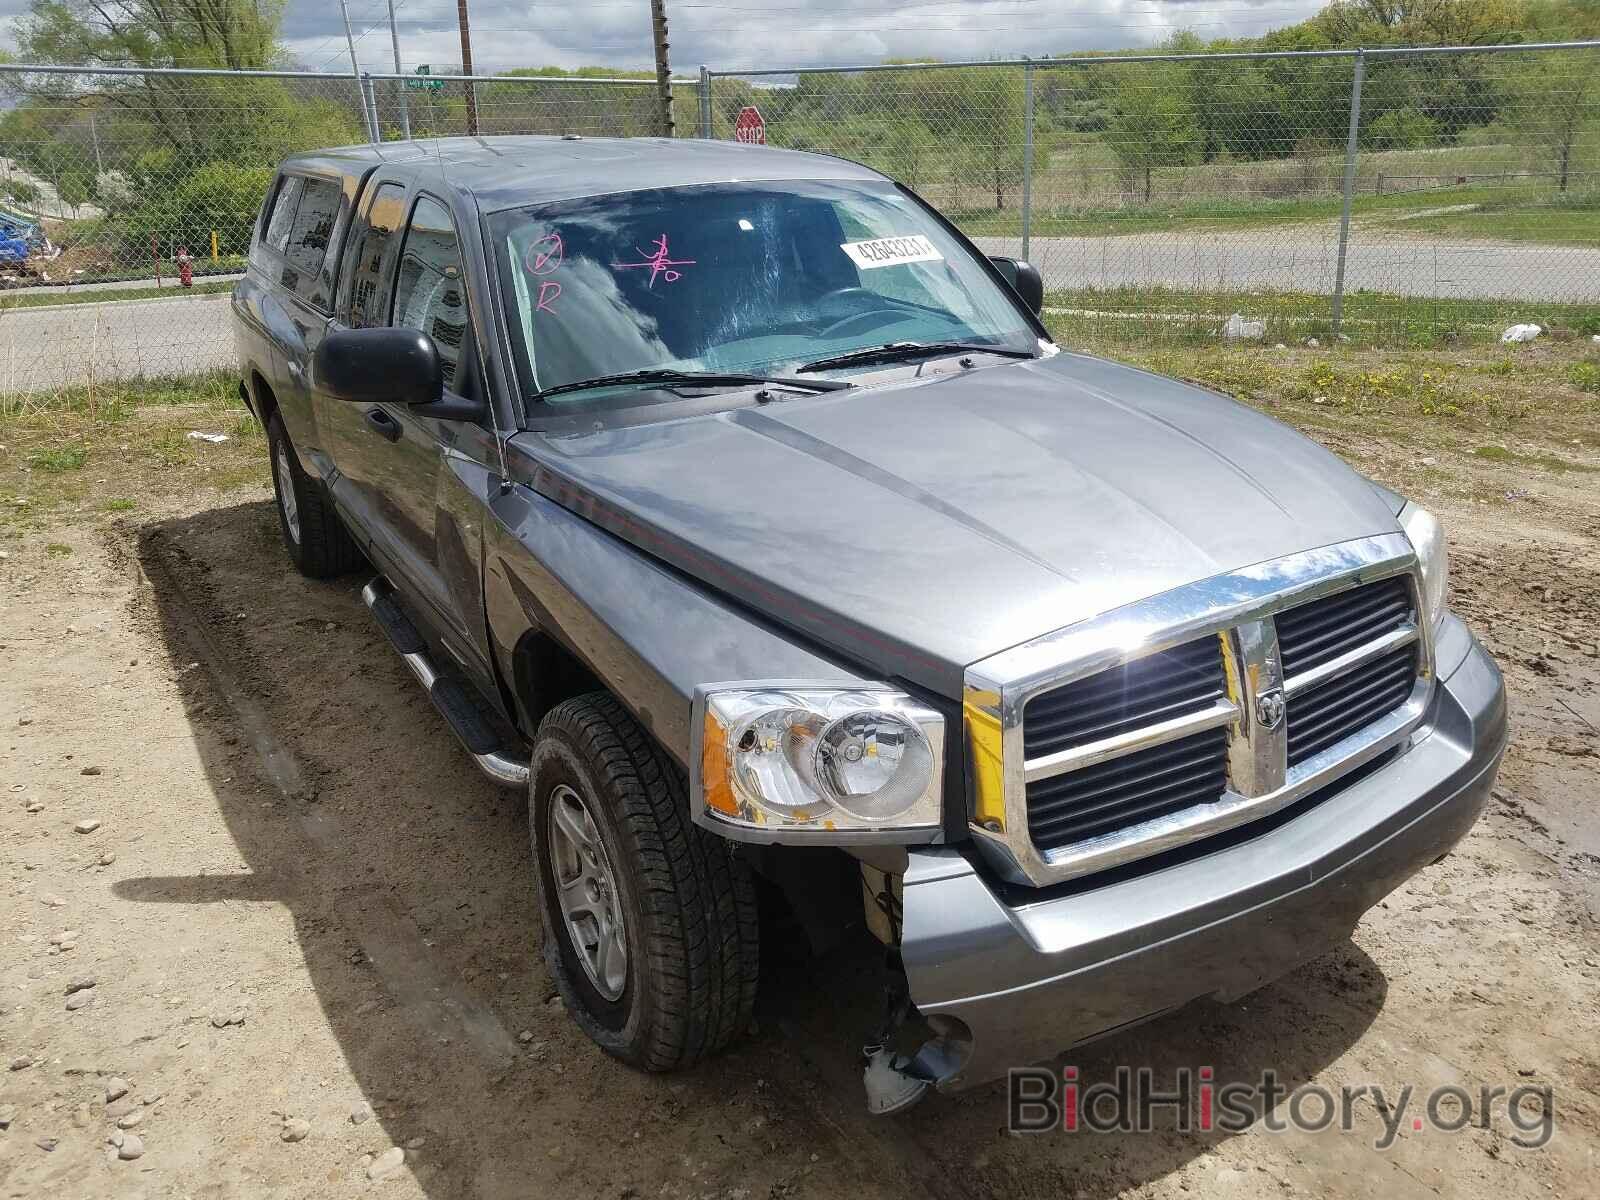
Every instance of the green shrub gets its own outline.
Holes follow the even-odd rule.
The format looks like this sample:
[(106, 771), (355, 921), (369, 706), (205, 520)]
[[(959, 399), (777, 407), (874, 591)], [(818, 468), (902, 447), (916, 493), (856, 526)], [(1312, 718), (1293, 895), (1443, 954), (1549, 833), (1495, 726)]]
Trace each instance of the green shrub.
[(1584, 392), (1600, 394), (1600, 360), (1587, 360), (1573, 363), (1569, 368), (1568, 377), (1573, 386)]
[(216, 231), (223, 253), (245, 253), (255, 218), (274, 172), (271, 166), (244, 166), (214, 161), (181, 175), (168, 187), (143, 187), (138, 203), (114, 222), (126, 255), (143, 257), (149, 255), (152, 236), (162, 257), (170, 256), (181, 245), (197, 256), (209, 254), (211, 232)]

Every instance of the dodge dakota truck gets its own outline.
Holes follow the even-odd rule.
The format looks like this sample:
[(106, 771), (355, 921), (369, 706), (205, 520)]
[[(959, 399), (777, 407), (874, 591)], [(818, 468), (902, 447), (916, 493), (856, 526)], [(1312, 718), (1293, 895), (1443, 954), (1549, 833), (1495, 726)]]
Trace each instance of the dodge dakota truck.
[(1448, 606), (1446, 546), (1437, 519), (1282, 424), (1217, 394), (1059, 346), (1042, 321), (1044, 281), (1027, 262), (986, 256), (911, 190), (841, 159), (709, 140), (487, 137), (332, 149), (286, 160), (265, 199), (233, 306), (244, 401), (265, 426), (283, 540), (295, 567), (316, 579), (365, 570), (365, 602), (479, 768), (525, 792), (546, 967), (571, 1016), (603, 1050), (650, 1071), (690, 1065), (747, 1030), (757, 985), (763, 905), (809, 930), (870, 929), (885, 945), (881, 1025), (858, 1031), (873, 1111), (985, 1081), (1195, 1000), (1238, 998), (1346, 939), (1366, 909), (1458, 842), (1483, 808), (1507, 738), (1498, 669)]

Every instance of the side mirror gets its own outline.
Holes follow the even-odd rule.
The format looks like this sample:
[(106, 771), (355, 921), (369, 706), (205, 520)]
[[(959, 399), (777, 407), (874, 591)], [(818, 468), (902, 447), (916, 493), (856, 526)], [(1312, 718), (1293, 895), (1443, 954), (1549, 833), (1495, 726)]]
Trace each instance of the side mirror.
[(1024, 260), (1000, 256), (990, 256), (989, 261), (1036, 316), (1042, 315), (1044, 300), (1044, 284), (1041, 274), (1033, 265)]
[(429, 335), (406, 328), (330, 329), (313, 354), (316, 384), (336, 399), (359, 403), (431, 404), (440, 400), (443, 392), (443, 372), (436, 345)]

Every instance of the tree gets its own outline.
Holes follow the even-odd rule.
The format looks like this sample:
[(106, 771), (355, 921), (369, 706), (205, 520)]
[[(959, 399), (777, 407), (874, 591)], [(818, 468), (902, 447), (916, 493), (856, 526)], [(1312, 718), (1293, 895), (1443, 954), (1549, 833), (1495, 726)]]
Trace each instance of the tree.
[(1414, 107), (1407, 106), (1389, 110), (1370, 123), (1365, 132), (1364, 139), (1367, 145), (1376, 150), (1404, 150), (1421, 148), (1436, 143), (1438, 135), (1436, 123)]
[[(925, 94), (921, 103), (928, 127), (950, 152), (953, 179), (958, 183), (973, 183), (993, 193), (995, 210), (1005, 209), (1007, 189), (1020, 181), (1025, 159), (1024, 86), (1020, 68), (979, 67), (962, 69), (907, 73), (925, 80), (912, 80), (912, 87), (923, 84)], [(1045, 154), (1037, 136), (1034, 143), (1035, 167), (1041, 166)]]
[(34, 0), (27, 15), (19, 19), (14, 29), (22, 60), (34, 62), (157, 67), (204, 67), (234, 69), (270, 68), (278, 57), (277, 36), (283, 10), (280, 0)]
[(1523, 64), (1511, 88), (1510, 122), (1546, 156), (1558, 178), (1558, 188), (1563, 194), (1568, 190), (1576, 150), (1592, 135), (1600, 141), (1600, 64), (1593, 55), (1565, 56), (1559, 64), (1537, 58)]
[(1143, 200), (1149, 203), (1152, 192), (1151, 178), (1154, 167), (1190, 165), (1200, 160), (1201, 133), (1189, 100), (1184, 68), (1174, 64), (1156, 63), (1121, 66), (1113, 103), (1113, 112), (1106, 138), (1123, 171), (1125, 191), (1135, 190), (1142, 183)]

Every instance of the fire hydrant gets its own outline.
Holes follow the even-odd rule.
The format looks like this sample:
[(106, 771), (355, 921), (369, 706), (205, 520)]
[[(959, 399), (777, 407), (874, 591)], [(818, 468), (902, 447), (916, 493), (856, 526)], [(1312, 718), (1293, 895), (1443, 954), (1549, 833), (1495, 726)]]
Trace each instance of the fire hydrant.
[(193, 283), (193, 275), (192, 258), (186, 247), (181, 247), (178, 251), (175, 260), (177, 264), (180, 283), (182, 287), (191, 287)]

